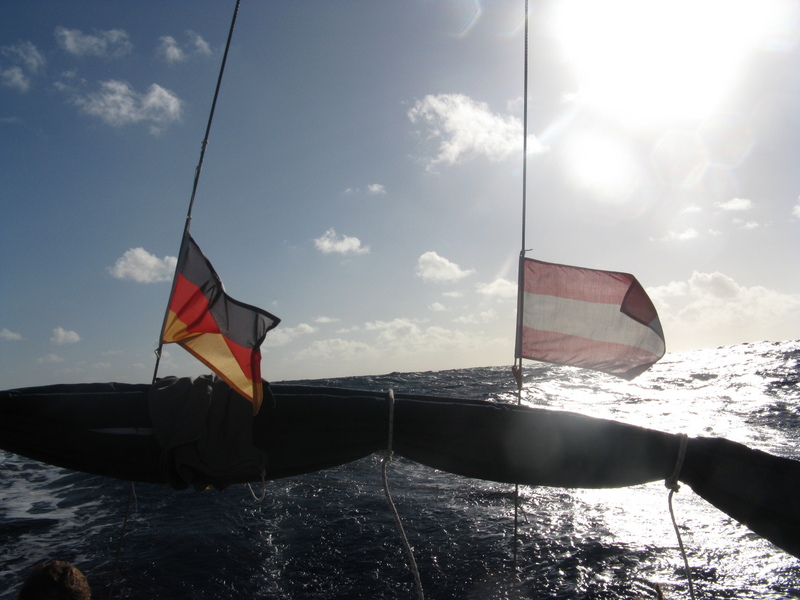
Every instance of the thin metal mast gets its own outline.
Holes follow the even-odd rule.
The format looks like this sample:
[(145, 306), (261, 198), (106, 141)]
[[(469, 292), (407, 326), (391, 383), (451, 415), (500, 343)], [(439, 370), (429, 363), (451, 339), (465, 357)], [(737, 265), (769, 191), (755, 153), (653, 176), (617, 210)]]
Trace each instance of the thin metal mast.
[(521, 352), (523, 297), (523, 261), (526, 249), (527, 199), (527, 163), (528, 97), (528, 66), (529, 44), (529, 1), (525, 1), (525, 25), (523, 93), (523, 150), (522, 183), (521, 238), (521, 245), (519, 259), (517, 308), (515, 348), (515, 375), (517, 379), (518, 389), (521, 394), (521, 373), (522, 363)]
[[(528, 67), (529, 41), (529, 0), (525, 1), (525, 25), (523, 95), (523, 157), (522, 180), (522, 205), (521, 244), (518, 273), (518, 289), (515, 352), (515, 361), (512, 369), (517, 383), (517, 404), (521, 405), (522, 391), (522, 363), (521, 352), (523, 293), (523, 267), (526, 248), (527, 184), (527, 126), (528, 104)], [(513, 569), (514, 577), (518, 576), (519, 520), (519, 485), (516, 484), (514, 494), (514, 531), (513, 554)]]
[[(189, 234), (193, 208), (206, 149), (208, 144), (210, 131), (220, 90), (229, 50), (241, 0), (237, 0), (235, 6), (219, 73), (204, 137), (201, 146), (201, 150), (198, 164), (195, 170), (194, 180), (183, 232), (179, 254), (181, 256)], [(169, 309), (175, 289), (177, 270), (180, 265), (180, 260), (177, 265), (169, 298), (159, 334), (158, 346), (155, 352), (156, 359), (152, 382), (156, 382), (163, 345), (162, 337), (169, 313)]]

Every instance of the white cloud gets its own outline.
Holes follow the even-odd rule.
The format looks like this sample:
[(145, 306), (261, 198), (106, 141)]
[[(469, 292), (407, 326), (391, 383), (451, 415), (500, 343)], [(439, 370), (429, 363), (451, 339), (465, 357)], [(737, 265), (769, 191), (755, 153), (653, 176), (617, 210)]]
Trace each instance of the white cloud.
[(384, 184), (373, 183), (375, 184), (368, 184), (364, 189), (356, 187), (349, 187), (345, 189), (342, 193), (344, 195), (351, 195), (360, 194), (364, 193), (368, 195), (384, 195), (387, 193)]
[(274, 329), (269, 332), (265, 341), (265, 346), (270, 347), (277, 347), (285, 345), (297, 338), (301, 336), (313, 333), (318, 329), (305, 323), (302, 323), (293, 328), (281, 327)]
[(114, 29), (96, 32), (92, 34), (85, 34), (77, 29), (70, 29), (60, 26), (55, 31), (56, 38), (60, 46), (69, 53), (78, 56), (92, 56), (110, 58), (119, 58), (129, 53), (133, 47), (128, 35), (124, 30)]
[(497, 320), (498, 316), (496, 311), (493, 309), (489, 309), (489, 310), (481, 312), (477, 314), (471, 314), (454, 319), (454, 322), (461, 324), (479, 324), (491, 322)]
[(160, 39), (160, 43), (157, 52), (164, 57), (167, 62), (171, 64), (179, 62), (183, 62), (186, 58), (184, 51), (180, 47), (172, 36), (162, 36)]
[(688, 281), (675, 281), (647, 290), (659, 311), (669, 347), (675, 350), (724, 345), (754, 341), (792, 339), (800, 334), (800, 295), (783, 293), (758, 286), (747, 287), (739, 284), (732, 278), (719, 272), (709, 273), (694, 272)]
[(335, 323), (341, 321), (339, 320), (341, 319), (324, 316), (319, 316), (314, 319), (315, 322), (321, 324), (326, 324)]
[(733, 222), (741, 229), (751, 230), (760, 227), (760, 224), (754, 221), (747, 221), (740, 219), (735, 219)]
[(25, 92), (30, 88), (32, 75), (36, 75), (45, 67), (46, 60), (33, 43), (25, 41), (14, 45), (0, 47), (0, 56), (5, 57), (14, 64), (7, 67), (0, 66), (0, 80), (4, 86), (14, 88), (21, 92)]
[(52, 344), (59, 345), (74, 343), (79, 342), (81, 338), (77, 332), (65, 329), (61, 327), (57, 327), (53, 329), (50, 341)]
[(30, 79), (23, 71), (21, 67), (17, 66), (13, 66), (5, 69), (0, 69), (0, 78), (4, 86), (16, 89), (21, 92), (26, 92), (30, 87)]
[(9, 341), (18, 341), (22, 339), (22, 335), (18, 333), (13, 332), (6, 328), (0, 329), (0, 338)]
[[(499, 115), (491, 112), (487, 104), (475, 101), (461, 94), (429, 95), (415, 103), (408, 116), (412, 123), (422, 122), (427, 125), (429, 138), (440, 140), (439, 154), (428, 162), (429, 169), (440, 163), (447, 165), (453, 165), (478, 156), (482, 156), (494, 162), (519, 154), (522, 149), (522, 123), (520, 119), (509, 115)], [(529, 152), (541, 152), (545, 149), (532, 135), (528, 145)]]
[(679, 242), (691, 240), (699, 238), (699, 234), (694, 228), (689, 228), (681, 232), (669, 231), (658, 241), (679, 241)]
[(118, 279), (129, 279), (141, 283), (151, 283), (171, 280), (177, 264), (177, 257), (167, 256), (161, 259), (139, 247), (129, 249), (116, 262), (114, 266), (109, 268), (111, 275)]
[(152, 84), (146, 93), (135, 92), (127, 82), (116, 80), (101, 82), (99, 91), (81, 94), (76, 92), (72, 101), (87, 114), (99, 118), (106, 123), (113, 126), (121, 126), (134, 123), (149, 122), (157, 127), (166, 125), (180, 119), (182, 110), (182, 101), (172, 92), (156, 84)]
[(42, 364), (54, 364), (63, 362), (64, 358), (60, 356), (52, 353), (37, 359), (37, 363)]
[(1, 51), (2, 55), (10, 57), (13, 59), (30, 73), (36, 74), (45, 67), (46, 62), (45, 58), (32, 42), (26, 41), (14, 45), (2, 47)]
[(415, 338), (419, 338), (421, 330), (419, 326), (414, 322), (409, 319), (403, 318), (396, 318), (391, 321), (378, 321), (365, 323), (364, 327), (366, 331), (374, 331), (378, 332), (378, 340), (384, 343), (392, 344), (404, 339)]
[(296, 358), (304, 361), (308, 360), (321, 361), (333, 360), (338, 361), (349, 361), (360, 360), (377, 357), (378, 351), (366, 343), (353, 340), (347, 340), (339, 338), (332, 338), (330, 339), (314, 341), (306, 348), (296, 353)]
[(208, 56), (212, 54), (211, 46), (198, 34), (190, 30), (186, 30), (186, 35), (190, 38), (190, 42), (194, 45), (195, 53), (202, 55)]
[(428, 306), (430, 310), (436, 312), (442, 312), (447, 310), (447, 308), (442, 304), (438, 302), (435, 302)]
[(358, 238), (344, 235), (338, 236), (333, 228), (329, 228), (321, 237), (314, 240), (317, 249), (326, 254), (332, 253), (349, 254), (360, 254), (369, 253), (369, 246), (362, 246), (361, 242)]
[(487, 284), (478, 284), (477, 289), (478, 293), (488, 296), (502, 299), (517, 298), (517, 284), (501, 277), (492, 282)]
[[(418, 323), (406, 318), (396, 318), (389, 321), (378, 321), (366, 323), (364, 327), (365, 331), (376, 333), (374, 348), (384, 356), (394, 354), (400, 356), (419, 358), (424, 355), (430, 356), (450, 350), (460, 352), (470, 344), (476, 343), (476, 337), (456, 329), (449, 329), (438, 326), (421, 327)], [(482, 316), (491, 320), (492, 316), (489, 311)]]
[(800, 200), (792, 209), (792, 216), (798, 218), (800, 218)]
[(720, 209), (726, 211), (744, 211), (751, 210), (754, 206), (752, 200), (741, 198), (734, 198), (725, 202), (719, 202), (715, 203), (715, 206)]
[(157, 54), (163, 57), (167, 63), (172, 64), (183, 62), (196, 55), (205, 56), (211, 55), (211, 49), (208, 43), (198, 34), (192, 31), (187, 31), (186, 35), (189, 39), (188, 48), (181, 46), (173, 36), (162, 36), (157, 50)]
[[(328, 369), (331, 374), (341, 374), (343, 370), (359, 373), (374, 373), (386, 368), (386, 364), (392, 364), (394, 369), (409, 371), (432, 368), (431, 364), (437, 364), (441, 368), (455, 368), (465, 361), (483, 364), (487, 347), (497, 352), (507, 344), (507, 337), (497, 338), (487, 336), (485, 332), (473, 333), (456, 328), (423, 325), (418, 321), (406, 318), (396, 318), (388, 320), (367, 322), (363, 327), (354, 327), (340, 333), (341, 337), (311, 341), (307, 347), (293, 354), (290, 361), (291, 365), (306, 364), (312, 359), (318, 369)], [(298, 377), (305, 371), (298, 370)], [(491, 318), (488, 312), (483, 318)], [(443, 356), (446, 366), (442, 367)]]
[(416, 269), (416, 274), (424, 280), (440, 283), (447, 283), (457, 281), (472, 274), (475, 270), (463, 270), (456, 264), (443, 257), (439, 256), (436, 252), (430, 251), (423, 254), (419, 257)]

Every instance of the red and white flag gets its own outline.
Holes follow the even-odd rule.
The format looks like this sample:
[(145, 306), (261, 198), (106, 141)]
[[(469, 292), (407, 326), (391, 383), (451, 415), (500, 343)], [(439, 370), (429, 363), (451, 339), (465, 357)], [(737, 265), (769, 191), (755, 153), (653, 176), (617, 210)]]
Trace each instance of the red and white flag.
[(516, 357), (597, 370), (632, 380), (659, 360), (665, 354), (665, 343), (662, 328), (654, 305), (634, 276), (624, 273), (588, 269), (550, 263), (524, 258), (521, 265), (522, 311), (521, 326), (517, 336)]

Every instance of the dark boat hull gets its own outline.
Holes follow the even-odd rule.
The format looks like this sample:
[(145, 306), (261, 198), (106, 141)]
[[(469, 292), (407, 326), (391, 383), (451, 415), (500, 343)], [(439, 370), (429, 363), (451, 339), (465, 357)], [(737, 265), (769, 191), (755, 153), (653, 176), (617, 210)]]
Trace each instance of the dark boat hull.
[[(393, 452), (421, 464), (468, 477), (526, 485), (599, 488), (629, 486), (668, 478), (674, 471), (680, 448), (680, 436), (579, 414), (474, 400), (398, 394), (392, 404), (387, 394), (332, 388), (274, 385), (259, 414), (252, 418), (250, 404), (219, 381), (169, 378), (155, 385), (110, 383), (45, 386), (0, 392), (0, 449), (65, 468), (126, 480), (170, 484), (175, 488), (217, 486), (281, 478), (337, 466), (388, 449), (391, 421)], [(696, 438), (689, 440), (679, 478), (705, 499), (793, 555), (800, 557), (800, 464), (721, 439)]]

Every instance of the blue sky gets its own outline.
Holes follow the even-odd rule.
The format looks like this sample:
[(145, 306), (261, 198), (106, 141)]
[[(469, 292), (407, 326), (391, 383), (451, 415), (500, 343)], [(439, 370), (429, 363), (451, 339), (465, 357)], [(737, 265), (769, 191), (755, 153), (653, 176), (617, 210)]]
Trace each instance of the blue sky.
[[(197, 193), (191, 232), (235, 298), (262, 307), (283, 319), (264, 344), (263, 376), (275, 380), (509, 364), (513, 362), (516, 268), (521, 232), (524, 2), (450, 0), (287, 2), (243, 0)], [(650, 293), (661, 315), (670, 352), (750, 341), (800, 338), (800, 116), (799, 5), (791, 0), (551, 1), (530, 3), (527, 255), (544, 260), (634, 273)], [(29, 2), (0, 3), (0, 252), (0, 387), (80, 381), (149, 381), (183, 224), (234, 2)], [(168, 346), (159, 374), (195, 374), (206, 370), (180, 348)]]

